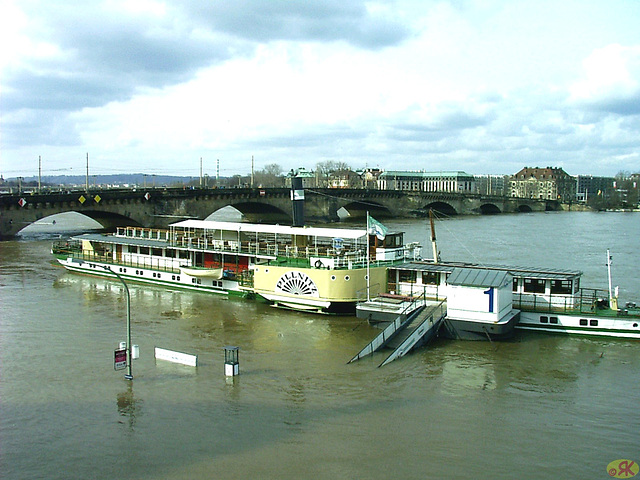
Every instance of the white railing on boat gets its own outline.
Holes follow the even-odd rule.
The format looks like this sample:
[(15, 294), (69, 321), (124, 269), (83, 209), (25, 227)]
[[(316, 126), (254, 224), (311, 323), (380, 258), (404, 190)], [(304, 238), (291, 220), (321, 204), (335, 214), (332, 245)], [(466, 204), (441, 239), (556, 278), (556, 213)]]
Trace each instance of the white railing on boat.
[[(191, 235), (187, 232), (171, 232), (167, 230), (132, 227), (118, 227), (116, 235), (120, 237), (165, 241), (172, 247), (187, 250), (199, 250), (218, 253), (240, 254), (254, 256), (267, 260), (272, 260), (284, 258), (293, 260), (302, 259), (310, 262), (309, 266), (316, 266), (317, 261), (322, 267), (336, 269), (364, 268), (367, 264), (366, 253), (362, 247), (352, 250), (336, 250), (331, 243), (326, 242), (312, 246), (300, 246), (279, 242), (255, 241), (242, 241), (217, 239), (210, 235)], [(388, 249), (392, 254), (390, 259), (371, 260), (370, 266), (376, 266), (389, 265), (399, 260), (415, 260), (420, 251), (420, 246), (416, 243), (393, 249)]]

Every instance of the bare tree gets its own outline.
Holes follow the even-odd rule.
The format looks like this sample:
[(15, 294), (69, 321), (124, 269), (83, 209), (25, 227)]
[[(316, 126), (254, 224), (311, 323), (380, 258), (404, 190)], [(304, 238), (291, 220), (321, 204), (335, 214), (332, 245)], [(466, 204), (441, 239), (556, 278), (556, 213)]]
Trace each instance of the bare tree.
[(266, 165), (263, 169), (256, 172), (254, 176), (255, 181), (256, 185), (263, 187), (280, 187), (284, 186), (284, 178), (282, 174), (282, 169), (280, 165), (274, 163)]

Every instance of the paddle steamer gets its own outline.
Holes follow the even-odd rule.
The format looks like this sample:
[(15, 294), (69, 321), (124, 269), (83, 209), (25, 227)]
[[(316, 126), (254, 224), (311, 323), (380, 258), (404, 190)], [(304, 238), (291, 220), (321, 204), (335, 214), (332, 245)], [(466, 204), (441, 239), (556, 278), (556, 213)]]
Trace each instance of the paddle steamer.
[(372, 288), (378, 292), (386, 285), (388, 267), (411, 260), (419, 260), (421, 247), (418, 243), (403, 245), (403, 233), (376, 234), (375, 230), (307, 227), (196, 220), (186, 220), (170, 225), (169, 229), (154, 229), (135, 227), (118, 228), (114, 234), (87, 233), (54, 243), (52, 253), (60, 264), (72, 272), (112, 277), (117, 273), (126, 280), (227, 295), (258, 296), (278, 306), (327, 313), (353, 313), (356, 302), (365, 300)]

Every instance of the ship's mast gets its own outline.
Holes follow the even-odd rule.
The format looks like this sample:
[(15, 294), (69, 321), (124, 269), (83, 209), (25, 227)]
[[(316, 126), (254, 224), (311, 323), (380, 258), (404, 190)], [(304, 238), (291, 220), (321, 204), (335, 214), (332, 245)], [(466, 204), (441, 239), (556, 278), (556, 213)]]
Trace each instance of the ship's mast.
[(607, 249), (607, 262), (608, 274), (609, 296), (609, 305), (612, 310), (618, 310), (618, 291), (617, 293), (618, 288), (616, 286), (616, 290), (615, 295), (612, 288), (611, 265), (611, 258), (610, 251), (611, 250)]

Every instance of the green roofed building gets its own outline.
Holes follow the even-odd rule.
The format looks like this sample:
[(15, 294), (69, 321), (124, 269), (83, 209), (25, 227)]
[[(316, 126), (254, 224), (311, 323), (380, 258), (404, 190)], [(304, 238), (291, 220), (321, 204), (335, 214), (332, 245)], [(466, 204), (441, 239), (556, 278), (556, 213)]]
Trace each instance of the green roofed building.
[(468, 193), (477, 193), (476, 182), (474, 176), (460, 171), (446, 171), (436, 172), (414, 171), (385, 171), (378, 176), (378, 189), (385, 190), (420, 191), (427, 192), (445, 192)]

